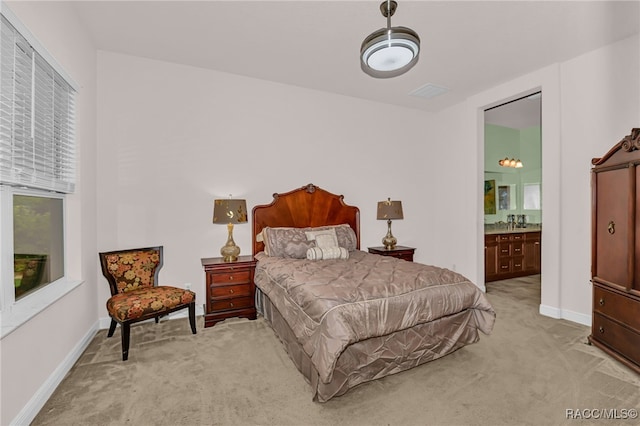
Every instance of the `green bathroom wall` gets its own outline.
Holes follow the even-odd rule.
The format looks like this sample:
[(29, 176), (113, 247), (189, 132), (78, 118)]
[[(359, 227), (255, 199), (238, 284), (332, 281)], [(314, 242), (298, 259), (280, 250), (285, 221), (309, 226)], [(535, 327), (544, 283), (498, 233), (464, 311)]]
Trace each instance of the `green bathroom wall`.
[[(500, 221), (506, 222), (508, 214), (526, 214), (528, 223), (542, 223), (542, 210), (527, 210), (523, 208), (525, 184), (542, 184), (541, 173), (542, 169), (541, 158), (541, 127), (537, 126), (519, 130), (491, 124), (485, 124), (485, 145), (484, 172), (485, 180), (496, 180), (496, 214), (485, 214), (485, 223), (490, 224)], [(510, 209), (500, 209), (501, 204), (498, 199), (500, 186), (508, 187), (509, 195), (515, 199), (515, 203), (502, 203), (502, 207), (509, 205)], [(499, 160), (505, 157), (519, 159), (523, 162), (523, 168), (518, 169), (503, 167), (498, 164)]]

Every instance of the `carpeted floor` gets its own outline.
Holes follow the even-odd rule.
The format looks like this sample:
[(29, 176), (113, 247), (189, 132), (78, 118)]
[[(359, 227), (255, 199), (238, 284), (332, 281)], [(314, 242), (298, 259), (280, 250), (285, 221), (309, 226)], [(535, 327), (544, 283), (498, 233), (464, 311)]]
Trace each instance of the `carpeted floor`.
[[(311, 389), (289, 360), (280, 342), (262, 318), (255, 321), (232, 319), (205, 330), (199, 317), (198, 335), (191, 335), (186, 319), (142, 324), (132, 328), (132, 343), (128, 362), (121, 362), (119, 330), (111, 340), (101, 331), (35, 419), (33, 425), (398, 425), (485, 425), (638, 424), (638, 419), (617, 420), (583, 419), (603, 415), (626, 416), (631, 409), (640, 409), (640, 377), (594, 347), (587, 345), (588, 327), (539, 315), (540, 285), (538, 277), (488, 283), (488, 297), (497, 312), (496, 326), (490, 336), (482, 335), (480, 341), (443, 358), (402, 373), (362, 385), (324, 404), (311, 402)], [(583, 420), (571, 419), (567, 411), (578, 414)]]

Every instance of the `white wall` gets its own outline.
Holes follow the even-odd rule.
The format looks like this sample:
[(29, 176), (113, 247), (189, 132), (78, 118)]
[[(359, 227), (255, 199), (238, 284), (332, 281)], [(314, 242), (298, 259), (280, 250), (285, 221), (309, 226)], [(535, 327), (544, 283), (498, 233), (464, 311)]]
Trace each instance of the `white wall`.
[[(561, 63), (536, 71), (472, 97), (466, 102), (466, 106), (448, 125), (461, 122), (469, 132), (475, 130), (475, 137), (471, 138), (468, 148), (474, 153), (484, 142), (481, 110), (535, 91), (542, 89), (542, 162), (543, 166), (542, 297), (540, 311), (546, 315), (590, 324), (591, 308), (590, 262), (590, 160), (605, 153), (634, 127), (640, 126), (640, 35), (632, 37)], [(484, 160), (479, 152), (474, 172), (465, 172), (463, 179), (482, 180)], [(471, 242), (477, 249), (477, 265), (482, 265), (482, 237), (481, 226), (474, 228), (475, 240)], [(478, 224), (482, 215), (482, 200), (478, 190), (475, 209)]]
[(97, 255), (96, 248), (95, 136), (96, 128), (96, 52), (69, 4), (61, 4), (26, 2), (8, 2), (1, 7), (9, 7), (80, 86), (77, 96), (77, 136), (79, 163), (77, 192), (67, 198), (67, 227), (65, 234), (68, 252), (67, 272), (72, 278), (85, 281), (81, 285), (20, 327), (0, 340), (1, 366), (0, 424), (7, 425), (13, 421), (23, 424), (28, 424), (79, 356), (84, 346), (94, 334), (97, 326), (98, 314), (95, 308)]
[[(430, 119), (426, 113), (212, 71), (107, 52), (99, 52), (98, 124), (98, 238), (100, 251), (161, 244), (165, 247), (164, 266), (160, 274), (161, 283), (182, 285), (192, 283), (200, 305), (205, 301), (204, 276), (200, 258), (218, 256), (220, 248), (226, 241), (226, 226), (212, 224), (213, 199), (230, 195), (247, 199), (248, 209), (256, 205), (270, 203), (274, 192), (287, 192), (312, 182), (326, 190), (344, 195), (347, 203), (361, 208), (362, 247), (378, 245), (386, 232), (386, 223), (375, 219), (376, 203), (389, 197), (403, 201), (406, 220), (394, 222), (393, 230), (400, 243), (418, 247), (415, 258), (428, 261), (426, 246), (415, 235), (424, 222), (422, 205), (437, 184), (428, 169), (429, 159), (414, 155), (419, 146), (434, 144), (428, 137)], [(244, 254), (251, 254), (251, 224), (235, 226), (234, 238)], [(102, 312), (109, 293), (105, 282), (95, 303)]]
[(635, 36), (610, 46), (589, 53), (562, 64), (560, 69), (562, 109), (561, 137), (562, 141), (560, 156), (562, 163), (561, 171), (562, 193), (561, 216), (561, 241), (565, 243), (561, 254), (562, 264), (560, 295), (560, 305), (563, 311), (588, 313), (591, 302), (590, 268), (591, 264), (590, 237), (591, 233), (590, 200), (590, 178), (591, 158), (602, 156), (615, 144), (631, 131), (632, 127), (640, 127), (640, 36)]

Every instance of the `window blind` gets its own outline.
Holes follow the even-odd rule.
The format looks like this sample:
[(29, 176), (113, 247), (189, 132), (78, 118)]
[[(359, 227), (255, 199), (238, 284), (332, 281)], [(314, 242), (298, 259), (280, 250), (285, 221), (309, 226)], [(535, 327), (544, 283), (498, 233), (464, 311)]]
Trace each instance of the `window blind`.
[(0, 16), (0, 183), (15, 186), (21, 186), (66, 193), (73, 193), (75, 186), (75, 91), (71, 86), (28, 42), (11, 24), (4, 16)]

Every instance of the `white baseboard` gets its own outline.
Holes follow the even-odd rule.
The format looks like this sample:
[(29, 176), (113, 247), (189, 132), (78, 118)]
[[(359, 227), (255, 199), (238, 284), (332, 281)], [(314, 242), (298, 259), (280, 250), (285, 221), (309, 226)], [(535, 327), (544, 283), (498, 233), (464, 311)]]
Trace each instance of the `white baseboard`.
[(78, 343), (65, 358), (62, 363), (58, 366), (12, 421), (11, 425), (21, 426), (28, 425), (32, 422), (64, 378), (86, 349), (99, 329), (97, 321), (88, 331)]
[[(28, 425), (32, 422), (64, 378), (86, 349), (99, 330), (108, 329), (111, 321), (110, 317), (102, 317), (93, 325), (78, 343), (32, 397), (29, 401), (12, 421), (10, 426), (24, 426)], [(169, 315), (167, 319), (188, 318), (188, 310), (182, 310)], [(205, 314), (203, 305), (196, 305), (196, 316)]]
[(564, 310), (540, 304), (539, 313), (542, 315), (558, 319), (563, 319), (577, 323), (582, 325), (591, 326), (592, 320), (591, 315), (587, 315), (567, 310)]

